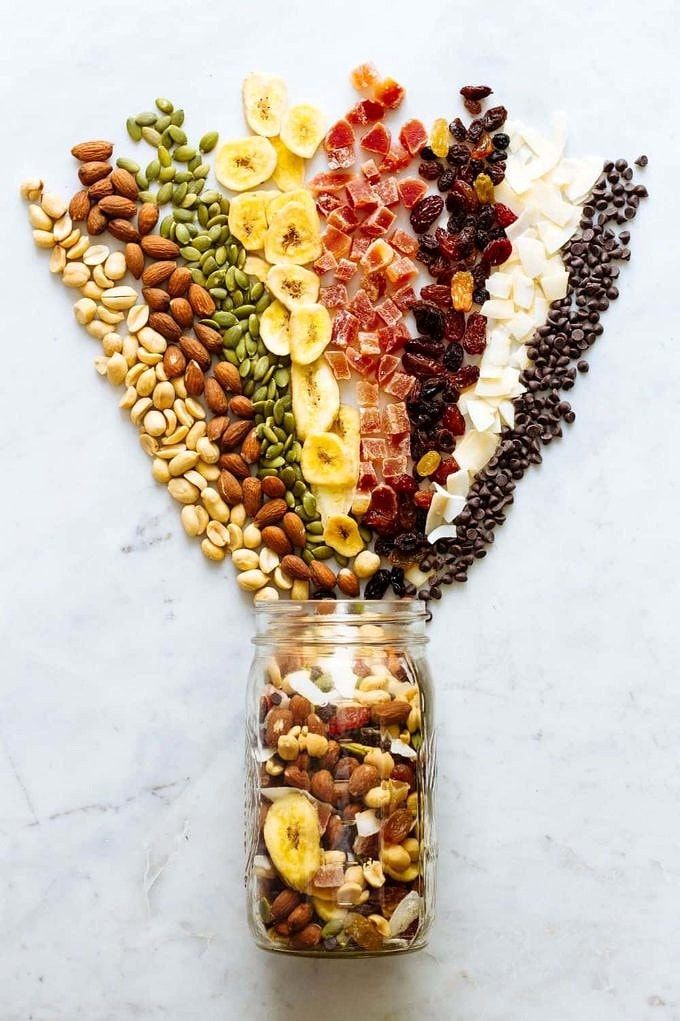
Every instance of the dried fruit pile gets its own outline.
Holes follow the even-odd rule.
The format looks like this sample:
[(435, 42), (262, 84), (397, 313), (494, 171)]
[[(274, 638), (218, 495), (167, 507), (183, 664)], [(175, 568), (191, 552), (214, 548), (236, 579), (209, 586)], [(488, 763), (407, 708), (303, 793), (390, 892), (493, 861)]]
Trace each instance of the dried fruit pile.
[[(243, 104), (250, 135), (221, 143), (213, 131), (192, 146), (184, 129), (184, 114), (166, 99), (126, 122), (131, 141), (151, 146), (150, 163), (124, 153), (112, 164), (113, 144), (95, 140), (73, 147), (81, 187), (67, 204), (34, 180), (23, 185), (36, 245), (50, 250), (50, 269), (78, 293), (75, 317), (102, 346), (95, 368), (117, 387), (157, 478), (182, 506), (181, 522), (211, 561), (232, 557), (239, 585), (259, 600), (347, 595), (378, 599), (389, 593), (437, 599), (444, 584), (465, 581), (472, 562), (484, 556), (519, 478), (574, 414), (561, 392), (571, 389), (584, 352), (601, 332), (600, 314), (617, 295), (618, 264), (629, 257), (627, 226), (646, 193), (626, 163), (564, 157), (565, 125), (557, 120), (549, 137), (510, 119), (502, 106), (485, 107), (491, 88), (467, 85), (459, 91), (471, 120), (437, 118), (429, 132), (417, 118), (395, 119), (406, 95), (402, 86), (365, 63), (351, 73), (360, 99), (328, 129), (321, 111), (307, 103), (288, 104), (286, 85), (278, 76), (252, 73), (244, 80)], [(321, 147), (328, 165), (305, 181), (306, 164)], [(215, 176), (232, 197), (206, 185), (213, 150)]]

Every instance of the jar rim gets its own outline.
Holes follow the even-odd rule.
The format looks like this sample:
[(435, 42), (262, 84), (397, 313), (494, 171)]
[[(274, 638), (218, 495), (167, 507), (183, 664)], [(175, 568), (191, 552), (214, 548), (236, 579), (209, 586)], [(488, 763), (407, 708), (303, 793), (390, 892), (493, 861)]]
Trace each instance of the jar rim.
[[(395, 638), (395, 628), (404, 628), (409, 641), (420, 643), (428, 640), (421, 632), (428, 618), (426, 607), (422, 601), (409, 599), (363, 600), (359, 599), (330, 600), (291, 600), (254, 603), (257, 631), (253, 644), (265, 644), (273, 638), (280, 637), (279, 627), (285, 631), (290, 640), (292, 629), (320, 625), (356, 628), (365, 625), (387, 626), (383, 635), (368, 636), (365, 632), (355, 637), (348, 635), (346, 631), (342, 640), (350, 644), (392, 644)], [(327, 643), (329, 638), (327, 634), (319, 637), (305, 636), (305, 643)]]

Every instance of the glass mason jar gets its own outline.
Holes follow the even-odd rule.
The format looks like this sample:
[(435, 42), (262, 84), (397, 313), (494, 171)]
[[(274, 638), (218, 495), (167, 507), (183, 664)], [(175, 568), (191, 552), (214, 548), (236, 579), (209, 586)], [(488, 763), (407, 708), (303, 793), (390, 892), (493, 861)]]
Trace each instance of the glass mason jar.
[(411, 951), (425, 947), (433, 913), (436, 852), (433, 812), (435, 761), (431, 684), (425, 658), (425, 609), (419, 601), (325, 601), (265, 603), (256, 606), (256, 652), (248, 684), (246, 771), (246, 881), (249, 924), (256, 943), (264, 949), (309, 956), (368, 956)]

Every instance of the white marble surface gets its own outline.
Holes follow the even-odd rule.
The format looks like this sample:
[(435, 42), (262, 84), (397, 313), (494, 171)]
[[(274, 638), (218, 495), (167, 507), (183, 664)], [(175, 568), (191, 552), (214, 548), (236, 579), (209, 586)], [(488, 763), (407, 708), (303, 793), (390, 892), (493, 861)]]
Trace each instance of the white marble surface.
[[(3, 369), (0, 379), (2, 461), (0, 827), (3, 895), (0, 928), (0, 1016), (3, 1021), (87, 1021), (347, 1018), (405, 1021), (423, 1011), (436, 1021), (671, 1021), (680, 1018), (680, 880), (677, 504), (678, 363), (677, 288), (659, 282), (678, 261), (676, 188), (677, 86), (665, 66), (679, 43), (673, 3), (555, 4), (488, 1), (478, 7), (435, 0), (416, 9), (405, 3), (255, 3), (49, 4), (35, 0), (6, 11), (2, 36)], [(513, 112), (540, 125), (560, 105), (570, 114), (572, 153), (651, 155), (646, 178), (654, 195), (634, 226), (633, 258), (592, 359), (592, 371), (572, 393), (578, 421), (519, 489), (511, 519), (465, 589), (450, 593), (431, 627), (431, 658), (439, 690), (441, 876), (438, 918), (429, 951), (402, 960), (323, 963), (275, 959), (252, 948), (242, 917), (240, 783), (242, 704), (252, 618), (226, 567), (214, 569), (185, 538), (166, 493), (157, 486), (109, 387), (91, 369), (95, 345), (72, 321), (69, 297), (48, 275), (45, 257), (35, 253), (16, 189), (21, 178), (36, 171), (65, 191), (73, 181), (68, 146), (82, 137), (119, 136), (124, 117), (164, 93), (186, 106), (190, 130), (239, 131), (239, 80), (252, 67), (276, 69), (289, 78), (293, 94), (323, 100), (338, 114), (349, 98), (347, 68), (369, 56), (409, 86), (409, 112), (429, 117), (453, 111), (456, 89), (465, 79), (488, 79)]]

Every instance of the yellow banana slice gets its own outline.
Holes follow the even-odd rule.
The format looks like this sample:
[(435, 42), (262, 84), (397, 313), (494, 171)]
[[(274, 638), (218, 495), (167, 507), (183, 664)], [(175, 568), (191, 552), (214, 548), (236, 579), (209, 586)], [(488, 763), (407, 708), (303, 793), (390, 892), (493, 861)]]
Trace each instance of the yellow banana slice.
[(348, 464), (345, 449), (341, 439), (335, 433), (325, 432), (308, 435), (303, 446), (300, 464), (303, 475), (309, 483), (342, 488), (352, 483), (352, 467)]
[(306, 188), (298, 188), (288, 192), (282, 192), (269, 202), (268, 209), (268, 214), (270, 218), (276, 213), (285, 208), (289, 203), (296, 202), (301, 204), (308, 209), (310, 217), (320, 230), (318, 212), (312, 195)]
[(243, 266), (243, 271), (250, 276), (252, 276), (265, 283), (271, 267), (265, 260), (256, 256), (248, 255)]
[(270, 205), (271, 222), (266, 234), (264, 251), (266, 259), (271, 263), (281, 263), (288, 262), (300, 265), (312, 262), (320, 256), (322, 250), (318, 218), (315, 210), (313, 217), (308, 207), (299, 202), (290, 202), (274, 211), (273, 207), (280, 199), (275, 199)]
[(328, 518), (325, 524), (323, 535), (324, 542), (342, 556), (349, 557), (356, 556), (364, 547), (364, 543), (359, 532), (357, 522), (347, 514), (336, 514)]
[(290, 310), (298, 305), (314, 303), (318, 300), (320, 282), (317, 274), (300, 266), (293, 264), (279, 264), (271, 267), (267, 276), (267, 287), (271, 294)]
[(229, 230), (243, 245), (246, 250), (257, 250), (262, 249), (268, 225), (266, 213), (267, 204), (263, 192), (253, 192), (237, 195), (231, 200), (228, 218)]
[(325, 134), (325, 119), (322, 111), (310, 104), (300, 103), (289, 108), (284, 115), (281, 124), (280, 137), (282, 141), (290, 151), (305, 159), (310, 159), (314, 154)]
[(217, 179), (224, 187), (237, 192), (249, 190), (266, 181), (271, 175), (276, 165), (276, 151), (268, 139), (260, 136), (248, 136), (250, 137), (225, 142), (218, 151), (215, 162), (215, 171)]
[(292, 791), (273, 803), (267, 813), (263, 830), (264, 839), (272, 863), (288, 886), (304, 893), (323, 862), (319, 817), (315, 806), (303, 793)]
[(290, 354), (289, 312), (281, 302), (275, 300), (264, 311), (260, 320), (260, 336), (266, 348), (272, 353), (278, 356), (284, 356)]
[(306, 365), (291, 364), (291, 382), (292, 408), (296, 424), (296, 430), (300, 439), (305, 440), (308, 435), (329, 430), (337, 415), (340, 404), (340, 396), (338, 384), (326, 360), (323, 357), (316, 362)]
[(328, 310), (322, 305), (318, 303), (296, 304), (291, 310), (289, 330), (290, 334), (290, 352), (291, 360), (299, 364), (308, 364), (320, 358), (331, 339), (332, 325)]
[(285, 82), (281, 77), (259, 72), (252, 72), (246, 76), (243, 83), (242, 94), (245, 118), (251, 130), (257, 135), (270, 137), (278, 135), (287, 99), (287, 88)]
[(276, 167), (272, 175), (272, 179), (279, 189), (285, 192), (297, 189), (304, 183), (305, 171), (305, 163), (302, 158), (289, 150), (279, 138), (275, 137), (270, 139), (277, 153), (277, 162)]

